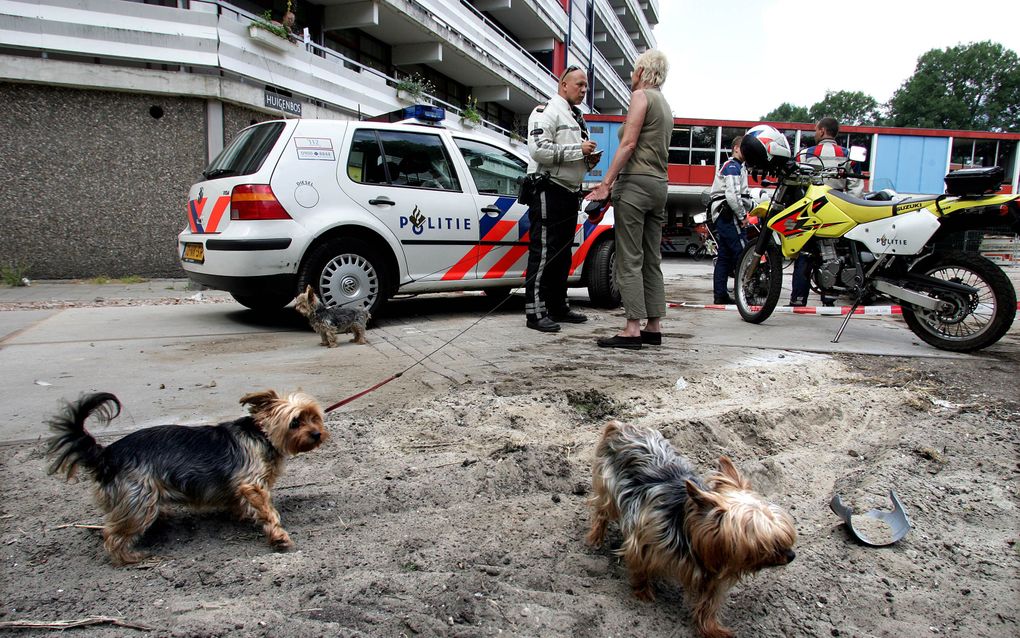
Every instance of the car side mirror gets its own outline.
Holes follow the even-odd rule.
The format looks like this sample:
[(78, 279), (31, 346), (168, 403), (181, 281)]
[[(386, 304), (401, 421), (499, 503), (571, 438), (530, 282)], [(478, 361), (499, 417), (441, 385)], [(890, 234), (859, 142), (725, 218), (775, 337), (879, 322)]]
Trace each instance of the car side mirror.
[(849, 160), (856, 162), (862, 162), (866, 160), (867, 152), (866, 148), (861, 146), (851, 146), (849, 153)]

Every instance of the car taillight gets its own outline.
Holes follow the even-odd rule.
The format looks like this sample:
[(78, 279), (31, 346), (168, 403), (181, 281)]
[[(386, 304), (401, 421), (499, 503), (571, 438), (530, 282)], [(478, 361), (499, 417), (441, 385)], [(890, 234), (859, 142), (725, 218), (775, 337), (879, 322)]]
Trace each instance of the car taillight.
[(292, 219), (279, 202), (268, 184), (242, 184), (234, 187), (231, 194), (230, 215), (230, 220), (259, 220)]

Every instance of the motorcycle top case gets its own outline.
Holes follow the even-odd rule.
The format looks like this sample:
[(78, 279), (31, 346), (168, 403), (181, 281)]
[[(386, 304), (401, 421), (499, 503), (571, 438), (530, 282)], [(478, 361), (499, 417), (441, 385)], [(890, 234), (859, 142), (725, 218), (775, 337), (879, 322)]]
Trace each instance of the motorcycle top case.
[(1001, 166), (955, 170), (950, 172), (945, 176), (946, 192), (951, 195), (961, 196), (966, 195), (980, 195), (998, 190), (1003, 181), (1004, 171)]

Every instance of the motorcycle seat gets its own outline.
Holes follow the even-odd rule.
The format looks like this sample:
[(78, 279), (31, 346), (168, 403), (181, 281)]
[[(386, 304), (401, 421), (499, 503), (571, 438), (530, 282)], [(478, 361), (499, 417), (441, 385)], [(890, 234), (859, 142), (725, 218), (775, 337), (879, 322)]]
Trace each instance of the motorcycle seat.
[[(829, 190), (825, 195), (833, 200), (840, 200), (834, 203), (840, 210), (859, 223), (864, 223), (891, 216), (895, 209), (909, 203), (926, 202), (934, 202), (939, 197), (936, 195), (911, 197), (896, 202), (888, 201), (877, 201), (861, 199), (836, 190)], [(914, 211), (918, 207), (911, 207)]]

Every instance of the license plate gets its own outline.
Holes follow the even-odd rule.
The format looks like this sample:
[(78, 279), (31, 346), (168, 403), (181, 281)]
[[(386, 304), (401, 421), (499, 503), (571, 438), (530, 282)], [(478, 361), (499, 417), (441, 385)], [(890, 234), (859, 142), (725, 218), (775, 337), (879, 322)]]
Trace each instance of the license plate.
[(204, 245), (201, 243), (192, 243), (185, 243), (182, 260), (187, 262), (200, 264), (204, 264)]

